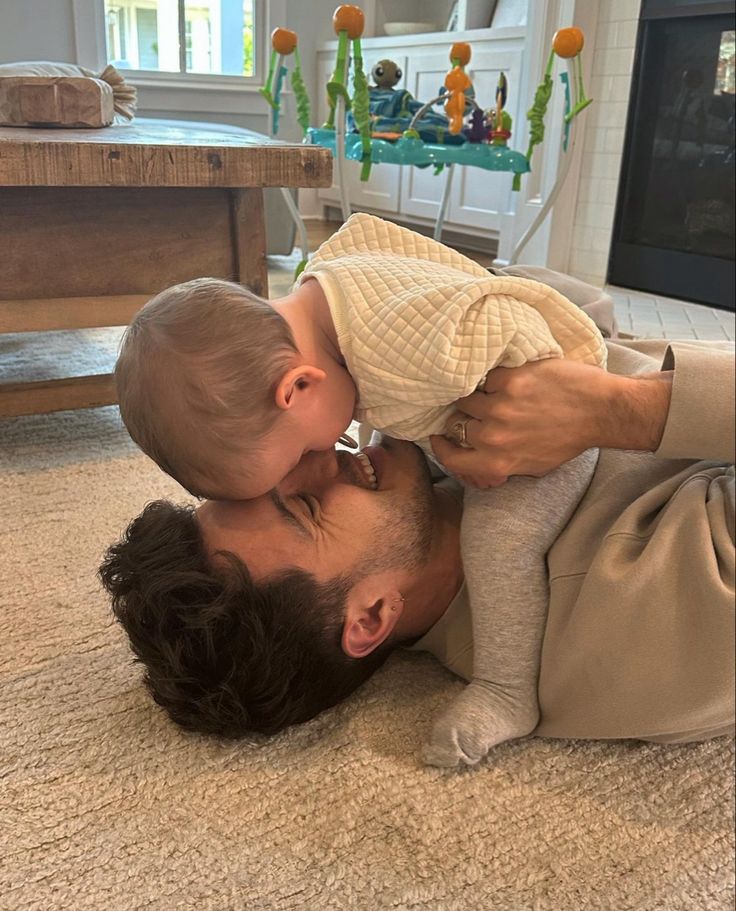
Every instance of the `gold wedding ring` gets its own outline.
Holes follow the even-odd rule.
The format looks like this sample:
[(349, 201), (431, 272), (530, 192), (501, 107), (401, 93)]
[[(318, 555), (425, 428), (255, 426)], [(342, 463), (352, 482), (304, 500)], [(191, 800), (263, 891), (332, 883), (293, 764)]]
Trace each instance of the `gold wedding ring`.
[(450, 427), (449, 434), (457, 441), (460, 446), (469, 447), (469, 444), (467, 438), (467, 425), (472, 418), (459, 419), (453, 422)]

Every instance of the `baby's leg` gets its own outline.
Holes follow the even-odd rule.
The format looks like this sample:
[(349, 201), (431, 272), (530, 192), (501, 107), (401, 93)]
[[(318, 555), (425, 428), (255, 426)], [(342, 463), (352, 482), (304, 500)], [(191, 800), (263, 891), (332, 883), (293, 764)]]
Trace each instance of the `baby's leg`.
[(597, 460), (597, 450), (589, 450), (541, 479), (514, 477), (501, 487), (486, 491), (466, 488), (462, 530), (462, 551), (472, 615), (474, 646), (473, 681), (437, 721), (423, 756), (429, 765), (453, 766), (460, 762), (475, 764), (496, 744), (531, 733), (539, 721), (537, 690), (540, 655), (549, 599), (546, 554), (568, 522), (588, 486)]

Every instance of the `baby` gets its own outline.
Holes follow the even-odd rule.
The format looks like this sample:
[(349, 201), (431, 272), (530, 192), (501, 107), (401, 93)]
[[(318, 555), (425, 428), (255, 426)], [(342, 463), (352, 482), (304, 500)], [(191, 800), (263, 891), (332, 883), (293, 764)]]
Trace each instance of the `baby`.
[[(332, 448), (354, 418), (397, 438), (416, 441), (431, 455), (428, 436), (444, 432), (454, 401), (482, 387), (487, 371), (549, 357), (566, 357), (605, 366), (605, 348), (600, 331), (582, 311), (547, 284), (511, 276), (496, 277), (457, 252), (413, 232), (365, 214), (357, 214), (319, 249), (290, 295), (267, 303), (232, 282), (198, 279), (163, 291), (139, 312), (125, 336), (115, 371), (122, 416), (135, 442), (164, 469), (198, 497), (245, 500), (268, 492), (295, 467), (305, 452)], [(467, 578), (474, 630), (474, 680), (436, 724), (424, 758), (436, 765), (477, 762), (494, 744), (529, 733), (538, 723), (536, 684), (547, 603), (546, 553), (578, 504), (591, 478), (597, 454), (589, 451), (542, 480), (514, 479), (495, 491), (467, 491), (462, 533), (473, 526), (473, 499), (494, 497), (494, 522), (481, 530), (487, 552), (495, 552), (500, 577), (517, 567), (507, 598)], [(545, 506), (530, 541), (528, 524), (514, 523), (514, 517), (540, 508)], [(517, 604), (520, 592), (530, 603)]]

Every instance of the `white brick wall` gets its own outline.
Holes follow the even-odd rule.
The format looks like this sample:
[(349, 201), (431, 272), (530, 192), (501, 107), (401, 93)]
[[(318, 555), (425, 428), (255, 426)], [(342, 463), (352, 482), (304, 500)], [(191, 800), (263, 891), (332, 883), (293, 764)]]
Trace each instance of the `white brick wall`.
[(571, 273), (595, 285), (604, 284), (610, 246), (621, 162), (640, 6), (640, 0), (602, 0), (595, 40), (586, 42), (585, 53), (593, 53), (593, 77), (586, 91), (595, 100), (583, 116), (585, 124), (582, 166), (574, 222), (570, 266)]

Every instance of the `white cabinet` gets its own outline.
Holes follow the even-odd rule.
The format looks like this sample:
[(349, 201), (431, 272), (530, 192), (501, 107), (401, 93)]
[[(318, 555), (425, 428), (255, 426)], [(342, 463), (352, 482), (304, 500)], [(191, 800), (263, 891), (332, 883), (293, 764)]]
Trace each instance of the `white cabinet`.
[[(508, 110), (514, 121), (511, 147), (520, 148), (520, 113), (523, 119), (525, 108), (519, 97), (525, 30), (520, 27), (461, 33), (424, 35), (400, 39), (380, 38), (366, 39), (362, 45), (367, 74), (379, 59), (393, 59), (405, 73), (400, 87), (405, 87), (419, 100), (426, 101), (436, 96), (448, 70), (450, 44), (456, 40), (468, 40), (472, 47), (472, 59), (467, 69), (473, 81), (478, 102), (486, 109), (495, 105), (495, 92), (500, 72), (504, 72), (509, 82)], [(348, 192), (352, 208), (399, 217), (402, 221), (428, 225), (436, 219), (446, 179), (446, 170), (436, 177), (433, 168), (403, 167), (385, 164), (373, 166), (369, 181), (363, 184), (359, 179), (360, 164), (345, 161)], [(513, 174), (457, 166), (455, 172), (445, 226), (450, 230), (489, 239), (497, 236), (503, 222), (513, 212), (515, 200), (511, 190)], [(320, 89), (326, 84), (334, 66), (334, 42), (319, 52)], [(339, 206), (339, 194), (335, 185), (320, 192), (320, 199), (325, 205)], [(320, 124), (326, 118), (327, 104), (324, 91), (318, 109)]]
[[(368, 209), (372, 211), (395, 214), (399, 213), (399, 203), (401, 176), (401, 167), (389, 165), (372, 166), (369, 182), (360, 181), (361, 163), (347, 160), (343, 162), (351, 206), (356, 209)], [(320, 93), (320, 98), (317, 106), (318, 122), (320, 126), (325, 122), (328, 112), (327, 94), (324, 89), (332, 74), (334, 67), (334, 54), (321, 53), (319, 57), (318, 74)], [(377, 62), (390, 55), (377, 50), (365, 48), (363, 51), (364, 67), (370, 83), (370, 73)], [(333, 168), (333, 184), (331, 188), (320, 191), (320, 200), (339, 207), (340, 203), (336, 168)], [(407, 59), (405, 54), (393, 54), (390, 58), (399, 65), (404, 74), (401, 85), (403, 89), (406, 78), (406, 67)], [(352, 74), (349, 88), (352, 95)]]
[[(402, 215), (435, 220), (446, 180), (446, 167), (439, 175), (435, 175), (435, 169), (431, 166), (426, 168), (408, 167), (397, 168), (401, 171), (400, 211)], [(448, 54), (449, 43), (446, 48), (430, 47), (412, 48), (407, 87), (416, 100), (427, 101), (438, 95), (449, 67)], [(441, 113), (442, 107), (437, 107), (433, 109)]]
[[(447, 222), (485, 230), (499, 231), (501, 217), (512, 212), (515, 200), (512, 189), (513, 175), (508, 172), (495, 172), (474, 168), (456, 168)], [(513, 121), (510, 145), (518, 149), (521, 104), (519, 98), (522, 56), (522, 48), (505, 48), (497, 46), (482, 45), (475, 49), (468, 69), (474, 84), (477, 99), (485, 108), (494, 106), (496, 90), (500, 73), (505, 73), (511, 89), (506, 108)]]

